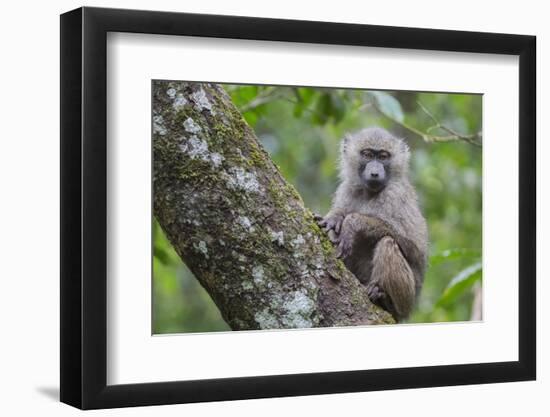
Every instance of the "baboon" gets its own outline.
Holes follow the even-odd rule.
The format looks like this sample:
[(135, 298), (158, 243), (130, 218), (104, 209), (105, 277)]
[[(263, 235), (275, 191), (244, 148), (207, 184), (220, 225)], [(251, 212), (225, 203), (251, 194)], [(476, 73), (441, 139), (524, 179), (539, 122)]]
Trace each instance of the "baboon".
[(388, 311), (399, 321), (406, 319), (411, 313), (421, 288), (427, 261), (428, 234), (426, 222), (419, 209), (416, 193), (408, 178), (408, 172), (410, 152), (406, 143), (381, 128), (367, 128), (355, 134), (345, 136), (341, 143), (340, 158), (340, 184), (335, 194), (330, 212), (324, 217), (317, 216), (318, 224), (327, 231), (331, 240), (337, 247), (337, 253), (343, 260), (348, 269), (367, 287), (369, 297), (372, 301)]

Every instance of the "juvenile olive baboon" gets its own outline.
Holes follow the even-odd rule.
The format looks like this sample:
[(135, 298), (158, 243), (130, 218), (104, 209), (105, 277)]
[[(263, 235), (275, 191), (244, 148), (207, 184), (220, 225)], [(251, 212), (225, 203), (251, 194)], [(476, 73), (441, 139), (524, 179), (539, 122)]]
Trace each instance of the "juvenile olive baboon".
[(318, 224), (327, 231), (332, 241), (337, 247), (338, 256), (342, 257), (346, 266), (367, 287), (370, 300), (391, 312), (398, 321), (405, 319), (411, 313), (422, 284), (426, 265), (428, 240), (426, 223), (419, 209), (415, 191), (408, 178), (409, 150), (405, 142), (381, 128), (369, 128), (344, 138), (341, 145), (340, 166), (341, 182), (336, 192), (330, 212), (323, 218), (317, 216)]

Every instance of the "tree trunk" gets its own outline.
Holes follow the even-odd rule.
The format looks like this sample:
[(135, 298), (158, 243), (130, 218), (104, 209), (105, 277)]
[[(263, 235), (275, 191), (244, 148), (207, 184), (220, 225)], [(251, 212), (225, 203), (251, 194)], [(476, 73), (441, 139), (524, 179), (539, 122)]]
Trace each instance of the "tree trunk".
[(335, 256), (331, 244), (316, 224), (310, 211), (306, 209), (300, 196), (284, 179), (224, 90), (217, 84), (153, 81), (153, 164), (154, 214), (177, 252), (218, 306), (224, 319), (233, 330), (341, 326), (393, 323), (391, 315), (370, 302), (365, 289)]

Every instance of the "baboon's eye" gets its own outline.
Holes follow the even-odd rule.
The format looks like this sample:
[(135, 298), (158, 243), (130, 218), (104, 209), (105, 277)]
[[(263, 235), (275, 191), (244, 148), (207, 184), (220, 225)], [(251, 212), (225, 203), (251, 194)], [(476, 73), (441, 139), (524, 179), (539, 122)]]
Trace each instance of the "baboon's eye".
[(383, 161), (389, 159), (390, 155), (389, 153), (385, 151), (381, 151), (378, 155), (378, 159)]
[(373, 159), (374, 157), (374, 153), (369, 149), (365, 149), (361, 151), (361, 155), (366, 158), (369, 159)]

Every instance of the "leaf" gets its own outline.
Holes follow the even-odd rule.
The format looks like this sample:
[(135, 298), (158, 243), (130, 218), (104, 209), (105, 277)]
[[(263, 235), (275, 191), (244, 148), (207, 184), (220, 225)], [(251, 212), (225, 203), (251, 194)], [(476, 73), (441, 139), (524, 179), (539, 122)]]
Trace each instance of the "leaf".
[(344, 117), (346, 113), (346, 105), (342, 97), (335, 93), (332, 97), (332, 113), (335, 123), (339, 123)]
[(481, 256), (481, 252), (475, 249), (459, 248), (455, 248), (451, 249), (448, 249), (441, 252), (435, 254), (430, 257), (429, 264), (432, 266), (438, 265), (445, 262), (450, 261), (468, 258), (478, 258)]
[(254, 127), (256, 124), (258, 120), (258, 116), (256, 112), (254, 111), (249, 111), (242, 114), (247, 123), (252, 127)]
[(313, 100), (316, 94), (315, 90), (311, 88), (302, 88), (304, 87), (295, 89), (296, 94), (302, 104), (306, 106), (310, 104)]
[(154, 255), (162, 264), (167, 265), (170, 263), (170, 256), (168, 252), (163, 248), (159, 246), (155, 245), (154, 248)]
[(321, 125), (326, 123), (332, 114), (332, 99), (330, 94), (326, 93), (320, 96), (316, 103), (315, 111), (314, 116), (314, 122)]
[(242, 102), (245, 103), (250, 101), (254, 99), (258, 94), (258, 86), (242, 86), (238, 89), (238, 93)]
[(436, 307), (446, 306), (452, 303), (476, 282), (482, 279), (482, 263), (479, 261), (463, 270), (454, 277), (444, 291), (440, 299), (436, 302)]
[(402, 123), (404, 120), (404, 115), (403, 111), (399, 102), (396, 98), (389, 94), (385, 92), (379, 91), (372, 91), (368, 93), (375, 98), (378, 109), (387, 116), (397, 121)]
[(299, 118), (302, 116), (304, 109), (304, 108), (303, 104), (299, 103), (294, 104), (294, 108), (293, 113), (294, 117)]

